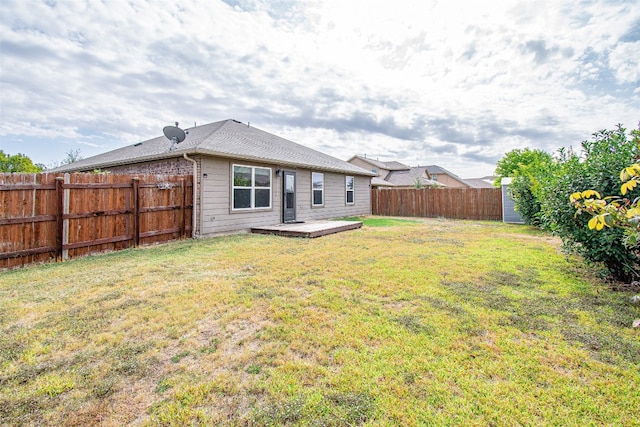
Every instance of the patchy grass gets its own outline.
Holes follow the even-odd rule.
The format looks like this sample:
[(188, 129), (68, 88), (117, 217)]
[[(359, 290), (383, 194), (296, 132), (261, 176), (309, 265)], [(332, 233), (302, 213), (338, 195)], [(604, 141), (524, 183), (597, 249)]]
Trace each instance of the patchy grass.
[(373, 227), (391, 227), (407, 225), (412, 225), (419, 224), (421, 221), (410, 219), (405, 219), (385, 217), (380, 217), (371, 216), (367, 217), (352, 217), (340, 218), (340, 220), (351, 221), (362, 221), (364, 226)]
[(385, 218), (365, 218), (364, 228), (311, 240), (259, 235), (241, 235), (166, 244), (1, 273), (0, 280), (0, 417), (3, 425), (212, 425), (225, 426), (568, 425), (638, 425), (637, 410), (640, 405), (640, 335), (630, 327), (640, 310), (629, 303), (630, 293), (611, 292), (560, 253), (557, 241), (531, 228), (498, 223), (437, 220), (402, 221)]

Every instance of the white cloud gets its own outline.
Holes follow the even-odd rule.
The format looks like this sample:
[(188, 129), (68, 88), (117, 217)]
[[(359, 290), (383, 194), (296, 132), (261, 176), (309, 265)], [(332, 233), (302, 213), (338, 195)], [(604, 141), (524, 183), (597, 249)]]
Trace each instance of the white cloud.
[(636, 85), (640, 85), (640, 41), (625, 43), (621, 43), (613, 48), (608, 57), (609, 61), (609, 65), (614, 72), (619, 82), (624, 83), (631, 83)]
[[(512, 148), (527, 146), (552, 150), (561, 145), (576, 144), (596, 130), (622, 122), (632, 128), (640, 117), (639, 74), (637, 28), (640, 17), (638, 1), (495, 1), (489, 2), (400, 0), (389, 2), (328, 0), (292, 1), (241, 0), (215, 1), (194, 0), (145, 2), (140, 0), (22, 2), (10, 0), (1, 3), (0, 39), (2, 43), (0, 148), (10, 151), (18, 147), (44, 164), (61, 158), (59, 144), (84, 144), (85, 156), (158, 135), (161, 127), (176, 120), (188, 126), (233, 117), (343, 158), (365, 151), (388, 160), (441, 165), (449, 169), (471, 170), (482, 176), (493, 171), (493, 161)], [(30, 153), (22, 142), (30, 137), (50, 140), (51, 150), (40, 144)]]

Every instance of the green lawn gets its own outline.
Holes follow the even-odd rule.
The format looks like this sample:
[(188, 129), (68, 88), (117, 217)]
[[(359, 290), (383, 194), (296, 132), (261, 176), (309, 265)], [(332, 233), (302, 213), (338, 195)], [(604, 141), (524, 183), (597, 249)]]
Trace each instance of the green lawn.
[(310, 240), (258, 235), (239, 235), (166, 244), (0, 273), (0, 425), (91, 425), (346, 426), (549, 425), (560, 426), (640, 425), (640, 332), (630, 327), (640, 310), (629, 303), (630, 293), (612, 292), (563, 255), (556, 240), (532, 228), (491, 222), (436, 220), (402, 221), (375, 218), (361, 229)]

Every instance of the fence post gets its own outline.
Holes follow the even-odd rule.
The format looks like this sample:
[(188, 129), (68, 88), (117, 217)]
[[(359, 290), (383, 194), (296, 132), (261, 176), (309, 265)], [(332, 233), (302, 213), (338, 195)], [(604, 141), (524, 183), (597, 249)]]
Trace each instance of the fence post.
[(380, 210), (380, 191), (377, 187), (375, 190), (374, 188), (375, 200), (375, 211), (374, 215), (381, 215)]
[(139, 246), (140, 232), (139, 216), (140, 212), (139, 201), (139, 177), (133, 177), (132, 180), (133, 191), (134, 223), (134, 245), (135, 247)]
[[(69, 219), (64, 219), (63, 216), (62, 235), (62, 261), (67, 260), (69, 257), (68, 253), (70, 251), (64, 247), (69, 244)], [(67, 215), (70, 213), (70, 209), (71, 189), (67, 188), (63, 190), (63, 215)], [(69, 173), (64, 173), (64, 184), (70, 184), (70, 177)]]
[(374, 215), (380, 215), (379, 200), (379, 189), (375, 188), (377, 189), (373, 189), (373, 191), (375, 202), (375, 212), (371, 213)]
[(63, 226), (64, 198), (64, 194), (63, 185), (64, 177), (56, 177), (56, 198), (57, 202), (56, 223), (56, 261), (62, 261), (63, 241)]
[(375, 199), (375, 190), (372, 188), (370, 188), (370, 192), (371, 210), (371, 214), (374, 215), (375, 215), (376, 200)]

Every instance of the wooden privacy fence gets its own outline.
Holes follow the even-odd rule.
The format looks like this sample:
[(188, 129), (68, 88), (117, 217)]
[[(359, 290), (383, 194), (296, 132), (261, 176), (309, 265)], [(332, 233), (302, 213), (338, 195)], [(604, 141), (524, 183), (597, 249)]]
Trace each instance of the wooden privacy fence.
[(425, 217), (441, 217), (455, 219), (488, 220), (502, 220), (502, 197), (500, 188), (463, 188), (415, 189), (373, 189), (371, 198), (372, 206), (372, 214), (388, 216)]
[(9, 268), (34, 262), (69, 259), (91, 253), (125, 249), (129, 247), (183, 238), (190, 235), (192, 227), (192, 176), (89, 174), (19, 174), (1, 173), (0, 178), (0, 268)]

